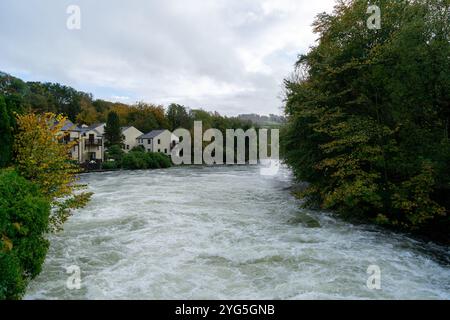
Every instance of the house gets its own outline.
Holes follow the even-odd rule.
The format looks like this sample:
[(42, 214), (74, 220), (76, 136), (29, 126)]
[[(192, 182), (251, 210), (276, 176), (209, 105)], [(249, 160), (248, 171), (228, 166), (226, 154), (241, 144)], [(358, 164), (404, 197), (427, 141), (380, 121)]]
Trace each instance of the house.
[(63, 141), (65, 143), (76, 141), (71, 151), (71, 155), (72, 159), (80, 163), (91, 162), (89, 161), (102, 162), (104, 159), (104, 141), (103, 137), (105, 125), (104, 123), (96, 124), (88, 126), (85, 125), (81, 126), (77, 126), (67, 119), (60, 131), (65, 134)]
[(171, 151), (176, 144), (179, 143), (179, 138), (172, 133), (168, 130), (154, 130), (150, 132), (137, 137), (137, 141), (138, 145), (142, 145), (147, 152), (160, 152), (170, 156)]
[(91, 161), (104, 161), (104, 130), (106, 125), (107, 124), (103, 123), (86, 126), (82, 126), (80, 129), (80, 134), (83, 142), (81, 148), (82, 162)]
[(143, 134), (144, 133), (132, 126), (127, 126), (129, 127), (122, 127), (122, 132), (123, 142), (122, 149), (127, 153), (132, 149), (137, 146), (138, 146), (138, 142), (137, 138)]

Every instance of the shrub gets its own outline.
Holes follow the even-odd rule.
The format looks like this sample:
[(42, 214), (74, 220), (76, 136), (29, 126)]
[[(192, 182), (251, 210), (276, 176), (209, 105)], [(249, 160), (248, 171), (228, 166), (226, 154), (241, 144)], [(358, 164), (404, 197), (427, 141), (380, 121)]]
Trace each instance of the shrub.
[(154, 153), (146, 153), (145, 155), (147, 166), (147, 168), (152, 169), (156, 169), (160, 168), (160, 165), (158, 159), (156, 158)]
[(159, 153), (145, 152), (144, 149), (138, 148), (133, 148), (130, 152), (123, 157), (122, 164), (123, 169), (150, 169), (167, 168), (172, 165), (171, 161), (169, 157), (163, 154)]
[(129, 169), (133, 170), (138, 169), (148, 169), (147, 165), (146, 154), (143, 152), (130, 152), (124, 156), (122, 162), (122, 167), (125, 169)]
[(109, 160), (109, 159), (113, 159), (119, 167), (121, 163), (124, 155), (125, 155), (125, 153), (119, 145), (114, 145), (110, 147), (109, 147), (107, 151), (106, 152), (105, 158)]
[(134, 147), (129, 151), (132, 152), (145, 152), (145, 150), (144, 146), (140, 145)]
[(118, 169), (120, 167), (120, 163), (119, 163), (116, 161), (107, 161), (102, 164), (102, 168), (105, 170), (111, 170)]
[(154, 158), (155, 158), (158, 163), (160, 168), (168, 168), (172, 166), (172, 163), (170, 157), (164, 154), (160, 153), (153, 153)]
[(0, 299), (20, 299), (24, 294), (28, 281), (39, 275), (49, 245), (44, 235), (49, 225), (50, 203), (41, 193), (37, 185), (19, 176), (14, 170), (2, 170), (0, 174), (0, 268)]

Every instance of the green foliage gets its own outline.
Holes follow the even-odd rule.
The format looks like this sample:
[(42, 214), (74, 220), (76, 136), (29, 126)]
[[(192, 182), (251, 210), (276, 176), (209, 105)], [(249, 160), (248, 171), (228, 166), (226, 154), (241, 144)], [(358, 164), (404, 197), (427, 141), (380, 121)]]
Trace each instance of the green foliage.
[(136, 149), (131, 151), (123, 157), (122, 166), (125, 169), (133, 169), (131, 170), (140, 169), (147, 169), (168, 168), (172, 166), (171, 161), (169, 157), (161, 153), (146, 152), (142, 150)]
[(82, 111), (83, 105), (91, 104), (92, 99), (92, 95), (78, 91), (70, 87), (55, 83), (26, 82), (8, 75), (0, 74), (0, 93), (6, 97), (7, 103), (15, 112), (32, 112), (43, 113), (50, 112), (58, 114), (63, 114), (68, 117), (71, 121), (75, 121), (78, 114)]
[(281, 132), (282, 153), (298, 179), (310, 182), (310, 187), (305, 193), (308, 203), (335, 210), (347, 216), (372, 220), (381, 224), (425, 233), (430, 236), (448, 239), (450, 228), (449, 214), (450, 206), (449, 136), (450, 128), (450, 37), (450, 15), (449, 2), (441, 0), (419, 1), (373, 1), (382, 8), (382, 26), (381, 30), (370, 30), (365, 26), (367, 2), (361, 1), (338, 2), (333, 15), (322, 14), (317, 17), (314, 27), (320, 37), (319, 42), (307, 55), (300, 56), (294, 76), (285, 82), (287, 96), (285, 110), (289, 122)]
[(19, 176), (14, 170), (1, 170), (0, 175), (0, 287), (0, 299), (20, 299), (24, 293), (28, 282), (40, 273), (48, 247), (48, 242), (43, 235), (48, 231), (50, 208), (50, 203), (40, 192), (39, 188), (34, 184)]
[(145, 152), (145, 147), (143, 145), (139, 145), (134, 147), (129, 151), (132, 152)]
[(147, 169), (147, 157), (145, 152), (130, 152), (123, 157), (122, 166), (125, 169), (130, 169), (134, 170), (139, 169)]
[(0, 95), (0, 142), (1, 140), (0, 147), (0, 168), (8, 165), (11, 159), (12, 151), (12, 145), (13, 141), (12, 136), (12, 128), (9, 113), (7, 109), (6, 104), (4, 97)]
[(106, 152), (105, 157), (106, 160), (115, 160), (112, 162), (109, 163), (115, 163), (120, 166), (121, 163), (124, 155), (125, 155), (125, 153), (121, 147), (122, 146), (116, 145), (111, 145)]
[(117, 113), (113, 111), (109, 112), (105, 128), (105, 132), (104, 135), (106, 140), (106, 144), (109, 148), (109, 146), (117, 145), (121, 145), (123, 138), (120, 124), (119, 117)]
[(156, 162), (158, 167), (161, 168), (168, 168), (172, 166), (172, 163), (170, 157), (164, 154), (160, 153), (148, 153), (149, 157), (153, 157), (154, 161), (155, 162)]
[(117, 163), (116, 161), (107, 161), (102, 164), (102, 169), (107, 170), (115, 170), (120, 168), (121, 163)]
[(171, 104), (168, 108), (166, 113), (166, 117), (169, 123), (170, 129), (172, 131), (176, 129), (181, 128), (189, 129), (191, 128), (189, 115), (185, 107), (181, 105), (175, 104)]
[(84, 199), (89, 196), (89, 192), (83, 195), (75, 195), (75, 191), (84, 187), (76, 183), (77, 179), (77, 175), (80, 171), (78, 166), (73, 164), (70, 160), (69, 152), (72, 147), (71, 143), (60, 143), (64, 137), (61, 133), (61, 128), (65, 122), (66, 118), (52, 114), (43, 114), (39, 115), (31, 114), (17, 115), (18, 132), (15, 137), (15, 165), (21, 176), (35, 183), (39, 186), (40, 191), (56, 208), (57, 215), (52, 216), (51, 222), (52, 226), (51, 230), (60, 230), (63, 224), (69, 216), (69, 204), (74, 210), (85, 204)]
[(66, 198), (58, 200), (54, 208), (55, 209), (51, 214), (49, 218), (49, 229), (53, 232), (62, 231), (64, 224), (72, 214), (72, 210), (82, 208), (86, 206), (91, 199), (93, 192), (81, 192), (83, 193), (78, 193)]

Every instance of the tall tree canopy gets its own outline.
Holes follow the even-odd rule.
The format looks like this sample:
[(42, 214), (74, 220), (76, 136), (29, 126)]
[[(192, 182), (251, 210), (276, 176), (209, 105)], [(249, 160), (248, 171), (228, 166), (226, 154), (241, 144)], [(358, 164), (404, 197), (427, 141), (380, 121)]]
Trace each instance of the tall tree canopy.
[(108, 114), (108, 116), (107, 121), (105, 129), (105, 133), (104, 133), (107, 147), (108, 146), (119, 145), (121, 145), (123, 140), (122, 132), (120, 124), (119, 117), (116, 112), (112, 111)]
[(0, 94), (0, 168), (7, 166), (11, 159), (12, 149), (12, 134), (11, 123), (9, 113), (7, 109), (5, 99)]
[(169, 123), (170, 130), (174, 130), (180, 128), (190, 129), (189, 124), (190, 126), (190, 120), (188, 112), (184, 106), (177, 104), (170, 104), (167, 110), (166, 115), (167, 119)]
[(300, 56), (293, 78), (285, 81), (287, 95), (285, 111), (289, 121), (282, 138), (286, 161), (293, 169), (297, 178), (311, 183), (305, 195), (309, 202), (354, 217), (373, 220), (386, 225), (423, 232), (447, 241), (450, 233), (450, 140), (450, 12), (448, 0), (400, 0), (396, 1), (381, 0), (370, 2), (381, 7), (381, 30), (371, 30), (366, 26), (368, 2), (364, 1), (338, 1), (333, 14), (322, 14), (317, 17), (314, 27), (320, 41), (308, 54)]

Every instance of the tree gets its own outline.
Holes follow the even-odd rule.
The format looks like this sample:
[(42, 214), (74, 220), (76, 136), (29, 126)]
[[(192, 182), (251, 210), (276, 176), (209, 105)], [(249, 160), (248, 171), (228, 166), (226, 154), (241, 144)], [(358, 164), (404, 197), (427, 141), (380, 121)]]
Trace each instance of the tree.
[(109, 147), (107, 151), (106, 152), (106, 158), (109, 160), (113, 160), (120, 166), (122, 159), (125, 154), (121, 146), (117, 145), (112, 145), (114, 146)]
[(7, 299), (20, 299), (24, 294), (28, 281), (39, 275), (49, 244), (45, 236), (48, 229), (50, 209), (50, 203), (42, 194), (36, 185), (28, 181), (11, 169), (0, 170), (0, 271), (0, 300)]
[(91, 101), (85, 98), (82, 98), (80, 102), (81, 110), (79, 114), (76, 117), (77, 122), (80, 123), (90, 125), (99, 122), (99, 115), (97, 111), (93, 105), (92, 106)]
[(14, 143), (14, 150), (16, 155), (15, 162), (17, 170), (23, 177), (37, 184), (42, 193), (52, 204), (55, 208), (50, 218), (52, 229), (59, 230), (70, 215), (70, 209), (82, 207), (89, 200), (91, 193), (74, 193), (81, 187), (76, 182), (76, 175), (79, 171), (79, 167), (71, 161), (69, 155), (74, 143), (62, 143), (65, 135), (60, 131), (67, 119), (61, 115), (57, 116), (51, 113), (47, 113), (42, 115), (31, 114), (21, 115), (17, 115), (18, 131)]
[(116, 112), (112, 111), (110, 113), (109, 111), (105, 130), (105, 134), (106, 144), (109, 148), (109, 146), (117, 145), (121, 145), (123, 140), (123, 137), (119, 118)]
[(450, 157), (449, 124), (450, 78), (444, 75), (450, 74), (450, 25), (449, 2), (440, 0), (394, 1), (379, 0), (372, 3), (381, 7), (383, 27), (379, 30), (369, 30), (364, 23), (367, 18), (367, 1), (339, 1), (332, 15), (320, 14), (313, 25), (320, 37), (318, 44), (307, 54), (299, 57), (296, 67), (296, 77), (285, 81), (287, 126), (283, 130), (282, 142), (285, 158), (299, 180), (310, 181), (310, 186), (304, 194), (309, 203), (334, 210), (346, 216), (374, 221), (389, 226), (420, 232), (447, 241), (450, 229), (449, 213), (450, 207)]
[(175, 130), (179, 128), (190, 129), (190, 122), (189, 115), (185, 107), (181, 105), (177, 104), (170, 104), (167, 110), (166, 115), (167, 120), (171, 131)]
[(12, 135), (11, 124), (9, 115), (4, 98), (0, 94), (0, 142), (1, 140), (0, 149), (0, 167), (4, 167), (8, 165), (10, 161), (11, 157), (12, 149), (12, 139), (13, 141)]

